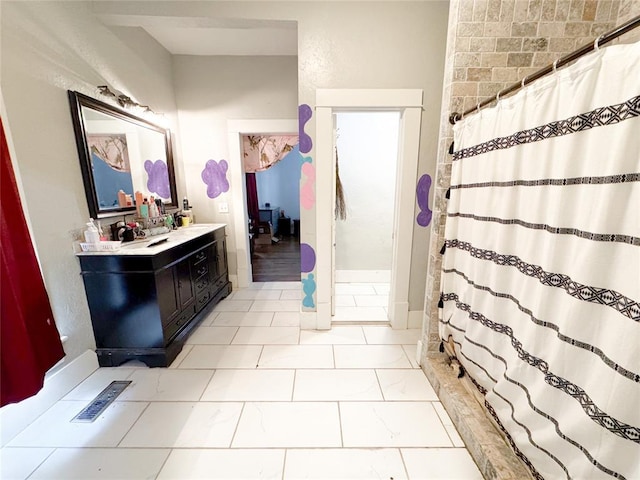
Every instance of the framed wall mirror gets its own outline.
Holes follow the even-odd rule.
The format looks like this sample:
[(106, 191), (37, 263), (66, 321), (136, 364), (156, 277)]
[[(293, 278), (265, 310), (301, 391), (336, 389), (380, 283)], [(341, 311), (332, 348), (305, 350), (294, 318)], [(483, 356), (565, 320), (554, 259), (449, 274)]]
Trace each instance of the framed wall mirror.
[(169, 130), (110, 105), (74, 91), (68, 91), (79, 159), (89, 211), (92, 218), (100, 218), (135, 212), (135, 192), (140, 191), (145, 199), (153, 196), (161, 199), (167, 208), (178, 207), (170, 132)]

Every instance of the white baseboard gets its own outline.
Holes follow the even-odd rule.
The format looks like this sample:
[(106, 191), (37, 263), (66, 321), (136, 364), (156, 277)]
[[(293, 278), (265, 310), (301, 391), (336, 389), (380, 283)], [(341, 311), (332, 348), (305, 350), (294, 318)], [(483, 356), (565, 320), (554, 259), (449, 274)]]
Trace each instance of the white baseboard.
[(419, 310), (420, 311), (408, 311), (408, 328), (422, 328), (424, 316), (423, 311)]
[(10, 404), (0, 408), (0, 442), (3, 447), (37, 418), (67, 394), (99, 367), (95, 351), (88, 350), (46, 378), (42, 390), (34, 396), (15, 404)]
[(317, 312), (310, 312), (300, 311), (300, 330), (317, 330)]
[(391, 279), (391, 270), (335, 270), (335, 279), (336, 283), (390, 283)]

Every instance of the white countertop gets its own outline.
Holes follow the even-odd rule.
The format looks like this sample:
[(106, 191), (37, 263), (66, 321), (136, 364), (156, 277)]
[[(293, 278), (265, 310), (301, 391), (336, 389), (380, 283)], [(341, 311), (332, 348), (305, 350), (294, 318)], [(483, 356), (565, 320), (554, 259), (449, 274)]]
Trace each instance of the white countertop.
[[(155, 255), (201, 236), (215, 231), (226, 226), (226, 224), (194, 224), (187, 227), (181, 227), (169, 233), (153, 236), (143, 240), (136, 240), (132, 242), (123, 242), (118, 250), (112, 251), (96, 251), (80, 252), (76, 253), (77, 256), (142, 255)], [(163, 242), (156, 245), (152, 245), (159, 241)]]

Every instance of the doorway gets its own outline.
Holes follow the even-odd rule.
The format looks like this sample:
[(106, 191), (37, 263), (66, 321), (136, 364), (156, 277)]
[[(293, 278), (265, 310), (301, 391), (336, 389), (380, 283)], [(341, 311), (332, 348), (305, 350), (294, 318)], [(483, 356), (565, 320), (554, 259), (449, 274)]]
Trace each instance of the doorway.
[(300, 280), (300, 250), (299, 233), (300, 211), (299, 198), (300, 156), (298, 144), (298, 135), (251, 134), (243, 136), (243, 155), (246, 184), (246, 201), (249, 220), (250, 256), (253, 282), (283, 282)]
[[(243, 186), (240, 188), (231, 189), (232, 201), (233, 205), (239, 207), (233, 209), (231, 216), (233, 220), (233, 229), (236, 241), (237, 286), (241, 288), (248, 287), (253, 281), (253, 276), (251, 260), (251, 251), (249, 231), (249, 218), (246, 199), (247, 192), (245, 174), (243, 166), (242, 141), (242, 134), (289, 134), (293, 132), (298, 132), (298, 119), (290, 119), (286, 120), (278, 119), (250, 120), (228, 120), (227, 125), (230, 165), (229, 173), (233, 185)], [(296, 281), (300, 280), (299, 261), (296, 266), (298, 271)]]
[(393, 329), (406, 329), (408, 325), (409, 307), (409, 283), (413, 238), (415, 199), (422, 105), (422, 90), (406, 89), (370, 90), (317, 89), (316, 94), (316, 130), (317, 134), (316, 159), (316, 206), (317, 256), (317, 276), (316, 329), (331, 329), (332, 313), (336, 302), (334, 276), (335, 269), (334, 244), (335, 167), (334, 144), (334, 113), (342, 111), (397, 111), (400, 115), (398, 154), (393, 222), (393, 239), (391, 277), (389, 292), (388, 317)]
[(389, 323), (388, 310), (393, 247), (392, 243), (400, 113), (396, 111), (350, 111), (335, 113), (336, 137), (336, 197), (342, 196), (343, 215), (336, 215), (335, 230), (335, 292), (332, 324), (359, 323)]

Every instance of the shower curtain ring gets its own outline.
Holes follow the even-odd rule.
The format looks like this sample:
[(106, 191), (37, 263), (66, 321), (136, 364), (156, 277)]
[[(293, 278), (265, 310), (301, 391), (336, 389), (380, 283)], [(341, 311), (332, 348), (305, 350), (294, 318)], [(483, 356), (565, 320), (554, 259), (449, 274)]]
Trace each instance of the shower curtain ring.
[(477, 111), (479, 114), (480, 110), (480, 102), (478, 103), (476, 109), (477, 107)]
[(558, 59), (556, 59), (553, 63), (552, 67), (552, 71), (554, 74), (557, 70)]
[(521, 84), (521, 88), (524, 88), (526, 81), (528, 77), (529, 76), (526, 76), (522, 79)]
[(599, 43), (603, 36), (604, 35), (600, 35), (595, 39), (594, 44), (594, 50), (597, 51), (599, 50)]

